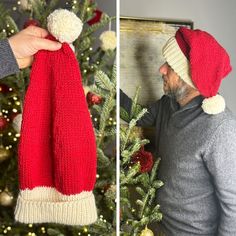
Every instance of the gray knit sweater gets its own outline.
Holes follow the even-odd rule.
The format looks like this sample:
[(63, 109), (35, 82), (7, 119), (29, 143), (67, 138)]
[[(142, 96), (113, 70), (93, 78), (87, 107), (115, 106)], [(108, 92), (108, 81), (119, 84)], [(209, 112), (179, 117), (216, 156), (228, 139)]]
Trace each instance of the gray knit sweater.
[[(217, 115), (209, 115), (203, 112), (201, 105), (203, 97), (199, 96), (195, 98), (185, 106), (180, 108), (178, 104), (167, 96), (163, 96), (161, 99), (148, 107), (148, 112), (138, 123), (139, 126), (155, 126), (156, 138), (155, 143), (157, 155), (162, 158), (159, 171), (159, 178), (164, 182), (164, 186), (157, 192), (157, 202), (160, 204), (163, 215), (162, 227), (167, 236), (195, 236), (199, 235), (210, 236), (236, 236), (236, 119), (228, 109)], [(129, 113), (132, 102), (121, 90), (121, 104)]]
[(19, 68), (13, 53), (11, 48), (7, 39), (3, 39), (5, 40), (0, 40), (0, 79), (12, 74), (19, 72)]

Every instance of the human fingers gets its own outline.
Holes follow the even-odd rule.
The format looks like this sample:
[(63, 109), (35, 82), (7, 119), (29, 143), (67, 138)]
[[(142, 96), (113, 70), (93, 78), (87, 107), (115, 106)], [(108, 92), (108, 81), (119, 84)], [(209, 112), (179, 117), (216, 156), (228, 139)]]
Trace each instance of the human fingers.
[(37, 37), (41, 38), (45, 38), (48, 34), (48, 31), (42, 28), (35, 26), (31, 26), (27, 27), (27, 28), (23, 30), (23, 33)]
[(44, 50), (55, 51), (60, 49), (62, 45), (61, 43), (46, 39), (41, 38), (37, 38), (32, 41), (32, 43), (36, 44), (33, 46), (37, 49), (35, 50)]

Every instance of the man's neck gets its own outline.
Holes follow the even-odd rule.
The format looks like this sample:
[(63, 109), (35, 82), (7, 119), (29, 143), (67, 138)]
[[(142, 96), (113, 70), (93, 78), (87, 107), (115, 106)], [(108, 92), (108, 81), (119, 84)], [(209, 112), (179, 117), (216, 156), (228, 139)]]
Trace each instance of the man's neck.
[(200, 95), (200, 92), (196, 90), (194, 90), (192, 91), (184, 96), (185, 97), (179, 100), (177, 100), (177, 101), (181, 107), (185, 106), (185, 105), (191, 101), (191, 100)]

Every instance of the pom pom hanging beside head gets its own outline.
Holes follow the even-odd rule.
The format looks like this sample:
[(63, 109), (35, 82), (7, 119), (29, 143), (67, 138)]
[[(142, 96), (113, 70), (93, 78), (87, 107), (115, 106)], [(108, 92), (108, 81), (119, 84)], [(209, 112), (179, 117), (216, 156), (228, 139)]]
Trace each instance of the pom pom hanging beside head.
[(204, 112), (211, 115), (215, 115), (220, 113), (224, 111), (225, 109), (225, 101), (223, 97), (220, 95), (218, 94), (212, 97), (206, 98), (205, 98), (202, 103), (202, 108)]
[(77, 39), (81, 32), (83, 27), (83, 24), (81, 20), (72, 12), (65, 9), (57, 9), (48, 16), (47, 21), (47, 26), (48, 30), (56, 39), (62, 43), (66, 42), (67, 43), (71, 43)]

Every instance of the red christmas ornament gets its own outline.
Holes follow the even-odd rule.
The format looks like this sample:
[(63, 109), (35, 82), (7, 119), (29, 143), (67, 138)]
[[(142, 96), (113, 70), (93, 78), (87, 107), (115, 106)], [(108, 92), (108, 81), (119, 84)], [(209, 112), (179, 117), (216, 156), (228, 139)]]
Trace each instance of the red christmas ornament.
[(153, 165), (153, 158), (152, 153), (148, 152), (145, 151), (144, 148), (142, 148), (132, 156), (131, 163), (134, 164), (138, 162), (140, 163), (141, 169), (140, 171), (143, 173), (148, 172), (152, 169)]
[(30, 26), (40, 26), (40, 24), (37, 20), (33, 19), (28, 19), (25, 23), (23, 27), (24, 29)]
[(99, 96), (91, 92), (88, 92), (86, 97), (88, 105), (91, 106), (96, 104), (100, 104), (102, 101), (102, 97)]
[(0, 117), (0, 130), (4, 130), (6, 127), (8, 123), (6, 119), (7, 118), (5, 118), (1, 116)]
[(89, 25), (92, 25), (96, 23), (100, 22), (101, 17), (103, 12), (97, 9), (94, 11), (95, 15), (95, 16), (87, 22)]
[(4, 84), (0, 84), (0, 93), (5, 93), (10, 92), (9, 87), (8, 86)]

